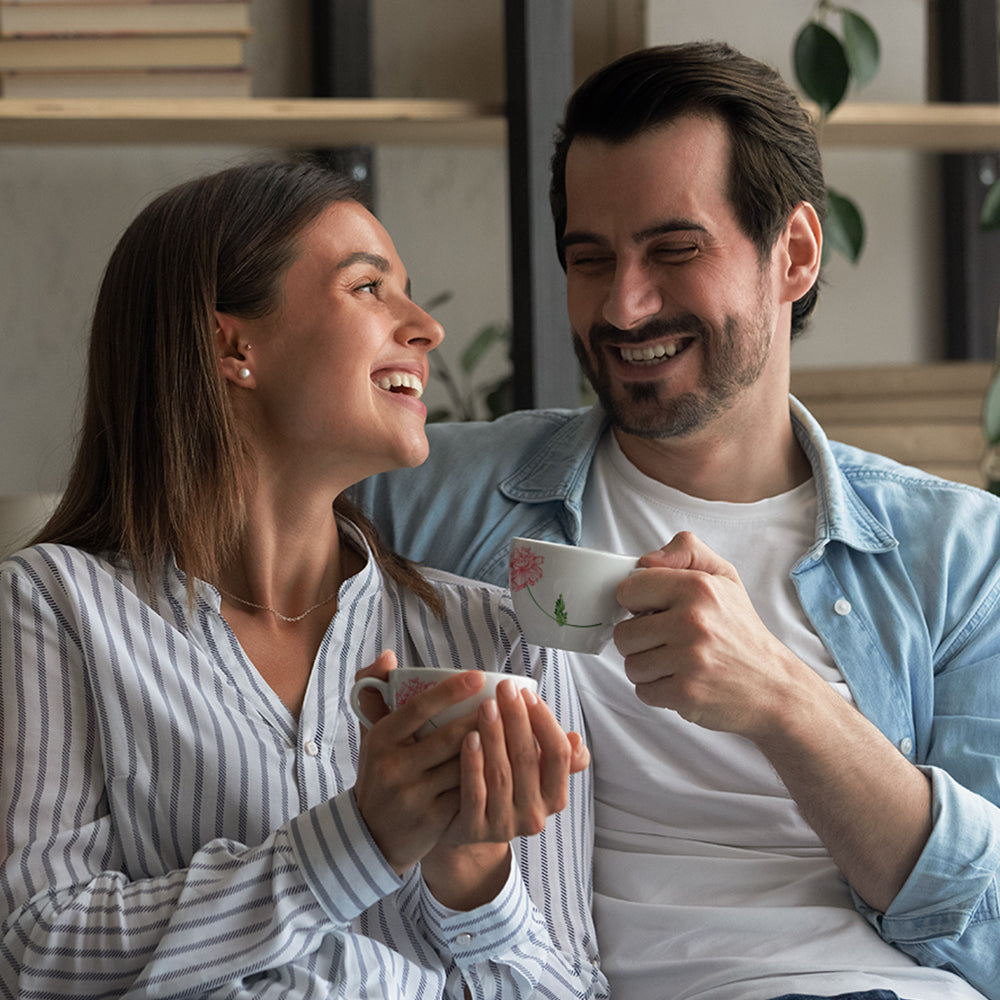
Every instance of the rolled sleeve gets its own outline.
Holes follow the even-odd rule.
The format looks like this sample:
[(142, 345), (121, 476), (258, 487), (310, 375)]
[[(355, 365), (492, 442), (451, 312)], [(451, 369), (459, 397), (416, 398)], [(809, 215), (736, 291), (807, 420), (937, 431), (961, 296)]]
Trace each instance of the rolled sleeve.
[(959, 972), (988, 997), (1000, 998), (1000, 876), (1000, 808), (965, 788), (939, 768), (923, 767), (932, 778), (934, 821), (931, 836), (907, 881), (884, 914), (858, 901), (860, 910), (883, 938), (915, 958), (920, 964)]

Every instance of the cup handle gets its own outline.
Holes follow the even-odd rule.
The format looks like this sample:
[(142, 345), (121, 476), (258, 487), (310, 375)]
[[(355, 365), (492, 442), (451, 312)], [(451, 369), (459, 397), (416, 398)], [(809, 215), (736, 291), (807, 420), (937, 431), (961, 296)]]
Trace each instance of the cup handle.
[(351, 707), (365, 728), (370, 729), (374, 723), (363, 713), (360, 704), (360, 692), (367, 687), (375, 687), (379, 689), (384, 702), (389, 705), (390, 692), (389, 685), (383, 680), (373, 677), (367, 677), (354, 682), (349, 695)]

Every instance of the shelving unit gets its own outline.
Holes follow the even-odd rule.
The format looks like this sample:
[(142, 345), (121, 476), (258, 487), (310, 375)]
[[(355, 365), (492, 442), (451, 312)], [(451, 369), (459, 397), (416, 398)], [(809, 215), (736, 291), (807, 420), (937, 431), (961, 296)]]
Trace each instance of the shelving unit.
[[(503, 145), (507, 135), (506, 112), (502, 104), (436, 99), (229, 99), (211, 98), (147, 99), (72, 99), (58, 100), (0, 99), (0, 144), (31, 144), (220, 143), (308, 148), (316, 145), (419, 144)], [(936, 153), (1000, 149), (1000, 104), (855, 104), (841, 106), (826, 123), (821, 139), (824, 148), (895, 148)]]
[[(460, 100), (351, 98), (265, 99), (76, 99), (54, 100), (0, 99), (0, 143), (7, 145), (218, 144), (307, 149), (388, 144), (518, 145), (530, 109), (515, 108), (519, 116), (509, 118), (505, 105)], [(523, 183), (511, 224), (520, 243), (545, 245), (546, 253), (514, 255), (529, 272), (515, 277), (514, 312), (518, 317), (514, 351), (515, 371), (532, 374), (518, 380), (523, 394), (517, 405), (575, 405), (576, 379), (569, 339), (560, 334), (561, 298), (554, 293), (561, 276), (541, 269), (556, 266), (547, 251), (550, 235), (541, 205), (547, 186), (535, 176), (530, 187)], [(820, 142), (825, 149), (904, 149), (936, 154), (1000, 150), (1000, 104), (874, 104), (856, 103), (841, 106), (825, 124)], [(537, 158), (547, 167), (549, 133)], [(540, 232), (528, 231), (528, 224), (536, 224)]]
[(48, 100), (0, 99), (0, 144), (59, 144), (200, 143), (300, 147), (378, 144), (503, 144), (506, 139), (506, 117), (502, 105), (456, 100), (420, 99), (294, 99), (156, 98), (126, 99), (117, 98)]

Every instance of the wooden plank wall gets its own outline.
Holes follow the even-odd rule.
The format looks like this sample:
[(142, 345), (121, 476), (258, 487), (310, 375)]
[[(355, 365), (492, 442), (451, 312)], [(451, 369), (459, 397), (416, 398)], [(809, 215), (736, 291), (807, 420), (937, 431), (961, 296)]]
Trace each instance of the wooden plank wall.
[(793, 370), (791, 380), (792, 391), (820, 421), (831, 439), (847, 442), (950, 479), (983, 487), (979, 466), (984, 448), (980, 422), (984, 396), (992, 371), (991, 362), (969, 361), (951, 361), (919, 365)]

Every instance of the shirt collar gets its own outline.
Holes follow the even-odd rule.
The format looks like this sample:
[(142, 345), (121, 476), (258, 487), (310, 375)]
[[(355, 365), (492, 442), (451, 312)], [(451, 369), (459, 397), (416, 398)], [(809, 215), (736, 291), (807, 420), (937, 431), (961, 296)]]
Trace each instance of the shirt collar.
[[(514, 502), (533, 504), (559, 502), (566, 538), (575, 543), (580, 539), (582, 499), (587, 477), (597, 445), (609, 422), (602, 408), (597, 405), (575, 412), (520, 466), (499, 485), (500, 492)], [(877, 552), (889, 551), (898, 544), (890, 529), (881, 522), (859, 495), (837, 462), (829, 441), (819, 424), (799, 400), (789, 396), (793, 430), (808, 459), (815, 479), (818, 499), (816, 540), (809, 554), (817, 557), (829, 541), (839, 541), (860, 551)]]
[(582, 499), (587, 477), (596, 447), (609, 422), (601, 406), (592, 406), (572, 413), (530, 458), (499, 484), (500, 492), (513, 501), (532, 504), (556, 501), (560, 503), (564, 529), (568, 538), (575, 543), (580, 538)]
[(829, 541), (839, 541), (857, 550), (871, 552), (884, 552), (895, 548), (898, 543), (888, 526), (882, 523), (859, 495), (835, 457), (828, 438), (819, 424), (800, 401), (789, 396), (793, 430), (810, 463), (815, 481), (818, 500), (816, 540), (809, 554), (817, 556)]

